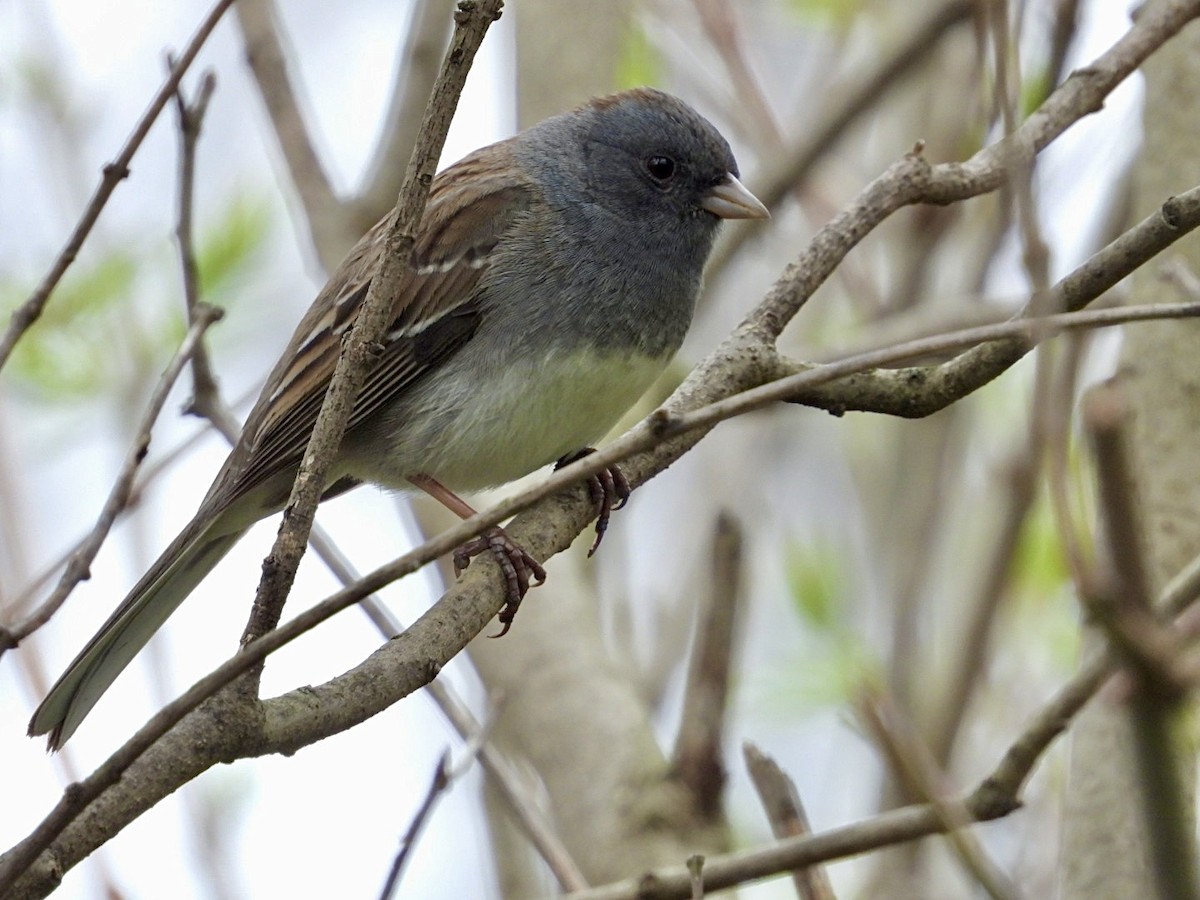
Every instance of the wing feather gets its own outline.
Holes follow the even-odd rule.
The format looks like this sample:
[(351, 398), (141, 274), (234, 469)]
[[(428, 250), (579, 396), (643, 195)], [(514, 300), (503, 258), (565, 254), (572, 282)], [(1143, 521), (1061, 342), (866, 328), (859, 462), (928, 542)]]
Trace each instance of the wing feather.
[[(360, 423), (393, 401), (431, 369), (470, 340), (485, 313), (482, 299), (494, 248), (537, 198), (536, 188), (511, 163), (511, 149), (507, 141), (474, 153), (436, 177), (414, 247), (412, 263), (398, 292), (382, 350), (356, 400), (349, 427)], [(305, 315), (246, 422), (241, 440), (206, 501), (227, 506), (280, 472), (299, 465), (337, 361), (344, 333), (350, 328), (366, 295), (384, 247), (390, 216), (375, 225), (352, 250)]]

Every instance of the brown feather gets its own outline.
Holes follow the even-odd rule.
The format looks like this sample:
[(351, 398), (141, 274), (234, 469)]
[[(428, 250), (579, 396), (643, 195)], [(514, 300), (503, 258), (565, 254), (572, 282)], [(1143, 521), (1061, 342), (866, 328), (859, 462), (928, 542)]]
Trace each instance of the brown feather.
[[(489, 254), (536, 197), (536, 188), (510, 162), (510, 142), (502, 142), (470, 155), (435, 178), (414, 248), (412, 261), (395, 301), (384, 349), (366, 379), (351, 416), (350, 428), (393, 400), (432, 367), (461, 346), (473, 334), (482, 312), (476, 298), (489, 268)], [(224, 508), (273, 476), (297, 465), (309, 438), (340, 352), (342, 337), (354, 322), (382, 253), (391, 216), (385, 217), (363, 236), (327, 284), (301, 322), (246, 422), (243, 436), (207, 500)]]

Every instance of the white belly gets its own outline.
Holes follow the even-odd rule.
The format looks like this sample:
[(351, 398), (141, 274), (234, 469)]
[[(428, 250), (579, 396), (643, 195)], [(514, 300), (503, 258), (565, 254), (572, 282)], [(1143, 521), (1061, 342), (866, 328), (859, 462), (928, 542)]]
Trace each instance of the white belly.
[(453, 490), (475, 490), (511, 482), (573, 451), (595, 444), (635, 402), (665, 367), (666, 360), (591, 352), (556, 356), (535, 365), (518, 362), (492, 374), (487, 383), (452, 392), (443, 389), (427, 399), (426, 413), (438, 410), (431, 415), (409, 413), (392, 433), (387, 453), (368, 452), (363, 446), (353, 449), (346, 469), (362, 479), (404, 488), (407, 474), (430, 474)]

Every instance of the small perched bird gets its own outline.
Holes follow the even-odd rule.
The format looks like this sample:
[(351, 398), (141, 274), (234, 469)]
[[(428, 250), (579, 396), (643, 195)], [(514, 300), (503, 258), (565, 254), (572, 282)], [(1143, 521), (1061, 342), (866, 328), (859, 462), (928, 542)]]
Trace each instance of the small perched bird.
[[(704, 267), (721, 219), (764, 218), (768, 211), (741, 183), (729, 145), (713, 126), (685, 103), (657, 90), (642, 88), (603, 97), (473, 153), (436, 176), (384, 343), (355, 404), (323, 497), (334, 496), (362, 482), (425, 491), (465, 518), (474, 511), (454, 493), (507, 483), (549, 463), (575, 460), (608, 430), (664, 369), (690, 325)], [(60, 747), (144, 644), (252, 524), (283, 509), (336, 363), (343, 334), (353, 323), (384, 250), (387, 218), (360, 239), (304, 316), (247, 419), (242, 436), (194, 516), (59, 679), (30, 721), (30, 735), (47, 734), (51, 750)], [(507, 577), (510, 603), (501, 617), (505, 630), (531, 578), (545, 578), (540, 565), (497, 527), (455, 552), (458, 569), (480, 552), (494, 552)], [(628, 497), (628, 484), (612, 470), (594, 481), (598, 542), (611, 509)]]

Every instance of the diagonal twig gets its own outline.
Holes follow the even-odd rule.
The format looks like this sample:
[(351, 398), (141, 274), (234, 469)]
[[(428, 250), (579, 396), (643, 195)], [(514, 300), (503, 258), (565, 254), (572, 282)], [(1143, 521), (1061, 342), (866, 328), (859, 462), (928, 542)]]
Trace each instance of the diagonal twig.
[(274, 545), (266, 560), (250, 618), (243, 635), (243, 645), (275, 628), (307, 542), (320, 496), (326, 485), (326, 475), (339, 446), (357, 394), (376, 355), (374, 346), (382, 339), (399, 285), (410, 264), (417, 228), (436, 166), (468, 72), (488, 27), (499, 17), (503, 0), (461, 0), (455, 15), (456, 28), (428, 105), (397, 202), (395, 216), (386, 235), (379, 270), (373, 275), (361, 309), (345, 341), (298, 471)]
[[(194, 99), (189, 103), (180, 89), (175, 93), (178, 128), (180, 139), (176, 236), (180, 259), (184, 299), (189, 321), (193, 321), (200, 301), (199, 276), (194, 243), (193, 217), (196, 152), (205, 114), (216, 86), (215, 74), (209, 69), (203, 75)], [(201, 341), (192, 357), (191, 366), (194, 395), (187, 405), (187, 411), (195, 413), (219, 404), (218, 389), (205, 344)]]
[(242, 36), (247, 62), (261, 95), (281, 152), (313, 236), (313, 241), (325, 271), (333, 271), (344, 253), (358, 236), (345, 213), (315, 148), (288, 73), (274, 0), (242, 0), (236, 5), (235, 13)]
[[(754, 786), (764, 807), (774, 835), (778, 839), (790, 837), (802, 837), (812, 834), (812, 829), (794, 782), (773, 759), (749, 741), (743, 744), (743, 755)], [(800, 900), (837, 900), (825, 869), (818, 865), (792, 871), (792, 875)]]
[[(341, 355), (299, 471), (276, 543), (264, 572), (248, 631), (272, 628), (303, 552), (327, 468), (349, 416), (351, 404), (371, 359), (370, 344), (382, 335), (394, 287), (409, 263), (414, 232), (456, 102), (471, 62), (489, 26), (498, 16), (503, 0), (462, 0), (455, 15), (456, 31), (428, 108), (405, 181), (380, 271), (375, 275), (363, 308)], [(185, 704), (170, 703), (168, 715), (158, 714), (89, 778), (90, 788), (70, 791), (26, 839), (0, 859), (0, 890), (26, 869), (61, 831), (182, 715), (195, 706), (214, 682), (224, 683), (231, 670), (221, 667), (220, 675), (199, 692), (187, 691)], [(239, 675), (245, 662), (257, 664), (262, 659), (252, 646), (233, 661)]]
[(152, 427), (159, 416), (171, 389), (208, 328), (222, 317), (222, 312), (217, 308), (201, 304), (196, 311), (196, 317), (175, 354), (157, 383), (141, 419), (133, 444), (127, 452), (120, 471), (93, 529), (68, 560), (64, 571), (52, 594), (31, 614), (13, 629), (0, 629), (0, 655), (39, 628), (55, 614), (78, 583), (89, 577), (91, 564), (121, 511), (125, 507), (131, 492), (134, 478), (149, 446)]
[(218, 0), (193, 36), (114, 160), (103, 167), (101, 180), (67, 242), (49, 271), (30, 297), (12, 315), (8, 328), (0, 340), (0, 369), (4, 365), (20, 338), (40, 316), (53, 291), (74, 260), (115, 188), (129, 173), (129, 165), (154, 122), (177, 88), (182, 78), (219, 21), (234, 0)]

